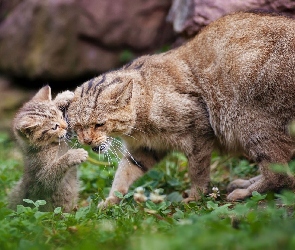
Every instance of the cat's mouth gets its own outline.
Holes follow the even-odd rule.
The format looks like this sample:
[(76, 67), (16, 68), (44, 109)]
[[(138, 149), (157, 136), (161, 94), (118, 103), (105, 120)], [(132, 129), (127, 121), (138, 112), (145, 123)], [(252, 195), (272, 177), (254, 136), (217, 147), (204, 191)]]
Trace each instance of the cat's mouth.
[(93, 147), (92, 150), (97, 153), (104, 153), (108, 151), (110, 147), (110, 144), (109, 144), (105, 142), (106, 143), (103, 143), (96, 147)]

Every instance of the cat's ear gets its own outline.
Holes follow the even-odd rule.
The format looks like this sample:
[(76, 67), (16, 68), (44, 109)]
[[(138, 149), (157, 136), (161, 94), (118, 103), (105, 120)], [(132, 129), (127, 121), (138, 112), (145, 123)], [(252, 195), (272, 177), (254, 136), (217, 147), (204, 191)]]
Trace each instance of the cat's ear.
[(38, 91), (32, 99), (32, 100), (37, 101), (51, 101), (52, 97), (51, 96), (51, 89), (49, 85), (47, 85), (45, 86)]
[(128, 104), (132, 97), (133, 84), (132, 80), (118, 84), (114, 90), (112, 97), (115, 102), (118, 106), (124, 106)]

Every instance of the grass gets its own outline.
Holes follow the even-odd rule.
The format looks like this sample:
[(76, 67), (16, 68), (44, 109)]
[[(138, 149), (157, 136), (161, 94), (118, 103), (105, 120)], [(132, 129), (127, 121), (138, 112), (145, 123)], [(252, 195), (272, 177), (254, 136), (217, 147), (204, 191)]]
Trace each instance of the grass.
[[(212, 178), (211, 187), (219, 187), (220, 195), (215, 198), (211, 196), (204, 196), (200, 201), (184, 204), (180, 202), (183, 192), (189, 188), (189, 180), (187, 174), (187, 160), (182, 154), (175, 152), (171, 154), (163, 161), (134, 184), (127, 195), (123, 196), (119, 192), (117, 195), (123, 198), (120, 204), (101, 211), (96, 208), (98, 202), (107, 196), (115, 171), (116, 167), (100, 164), (105, 161), (96, 154), (89, 152), (92, 160), (82, 164), (79, 168), (79, 177), (81, 182), (80, 207), (75, 213), (63, 213), (60, 208), (56, 208), (54, 212), (40, 212), (39, 208), (45, 201), (26, 201), (34, 207), (19, 206), (16, 212), (7, 208), (7, 194), (22, 174), (22, 163), (21, 156), (16, 148), (14, 143), (6, 133), (0, 133), (0, 249), (72, 249), (125, 249), (132, 250), (159, 249), (163, 250), (184, 249), (295, 249), (295, 220), (294, 216), (295, 194), (290, 191), (283, 191), (279, 194), (270, 193), (264, 194), (254, 193), (253, 197), (244, 202), (228, 203), (225, 199), (225, 187), (230, 180), (237, 177), (250, 177), (256, 175), (257, 167), (245, 159), (222, 157), (217, 154), (212, 155)], [(136, 203), (133, 198), (134, 190), (139, 186), (144, 187), (146, 197), (156, 189), (160, 189), (166, 196), (165, 200), (157, 204), (149, 200), (142, 203)]]

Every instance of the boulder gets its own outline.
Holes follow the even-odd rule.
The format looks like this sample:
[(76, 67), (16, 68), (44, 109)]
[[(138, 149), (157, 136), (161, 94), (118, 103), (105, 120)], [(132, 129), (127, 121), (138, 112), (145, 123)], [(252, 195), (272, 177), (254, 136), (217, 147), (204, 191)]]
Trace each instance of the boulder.
[(173, 39), (174, 34), (171, 25), (166, 22), (166, 17), (172, 0), (88, 0), (14, 0), (15, 4), (6, 4), (8, 0), (3, 0), (7, 11), (0, 11), (0, 72), (13, 76), (34, 79), (41, 79), (61, 81), (74, 79), (89, 74), (97, 74), (119, 66), (123, 63), (135, 56), (150, 52), (160, 47)]
[(187, 36), (191, 37), (198, 33), (202, 28), (220, 17), (229, 13), (241, 11), (256, 11), (280, 13), (281, 14), (293, 17), (295, 17), (295, 0), (226, 0), (228, 1), (220, 0), (173, 0), (173, 3), (168, 15), (168, 19), (173, 25), (174, 30), (178, 33), (181, 33)]

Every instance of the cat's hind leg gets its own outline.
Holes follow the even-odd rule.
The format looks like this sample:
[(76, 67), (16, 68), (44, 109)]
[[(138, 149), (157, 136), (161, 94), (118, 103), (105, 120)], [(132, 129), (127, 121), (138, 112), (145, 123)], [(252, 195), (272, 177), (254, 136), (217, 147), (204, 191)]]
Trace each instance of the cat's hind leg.
[[(271, 190), (275, 190), (286, 187), (289, 188), (294, 187), (295, 183), (295, 179), (292, 175), (276, 173), (272, 173), (271, 171), (267, 171), (267, 175), (263, 175), (255, 182), (246, 188), (244, 189), (236, 189), (230, 193), (227, 197), (227, 200), (232, 201), (238, 200), (242, 200), (252, 195), (252, 192), (256, 191), (260, 193), (263, 193)], [(264, 167), (269, 169), (269, 163), (266, 163)]]
[(227, 190), (228, 192), (232, 192), (234, 190), (239, 188), (242, 189), (248, 188), (251, 185), (258, 181), (263, 176), (259, 175), (247, 180), (243, 179), (237, 179), (229, 183), (228, 187), (227, 185)]
[[(226, 198), (231, 201), (238, 200), (242, 200), (251, 195), (254, 190), (261, 193), (285, 187), (293, 187), (295, 184), (295, 178), (290, 173), (287, 162), (291, 160), (293, 144), (289, 137), (275, 127), (268, 127), (263, 130), (251, 131), (253, 132), (244, 138), (248, 138), (244, 145), (251, 158), (252, 158), (259, 164), (261, 175), (254, 183), (243, 189), (239, 188), (231, 192)], [(273, 167), (278, 166), (277, 169)]]

